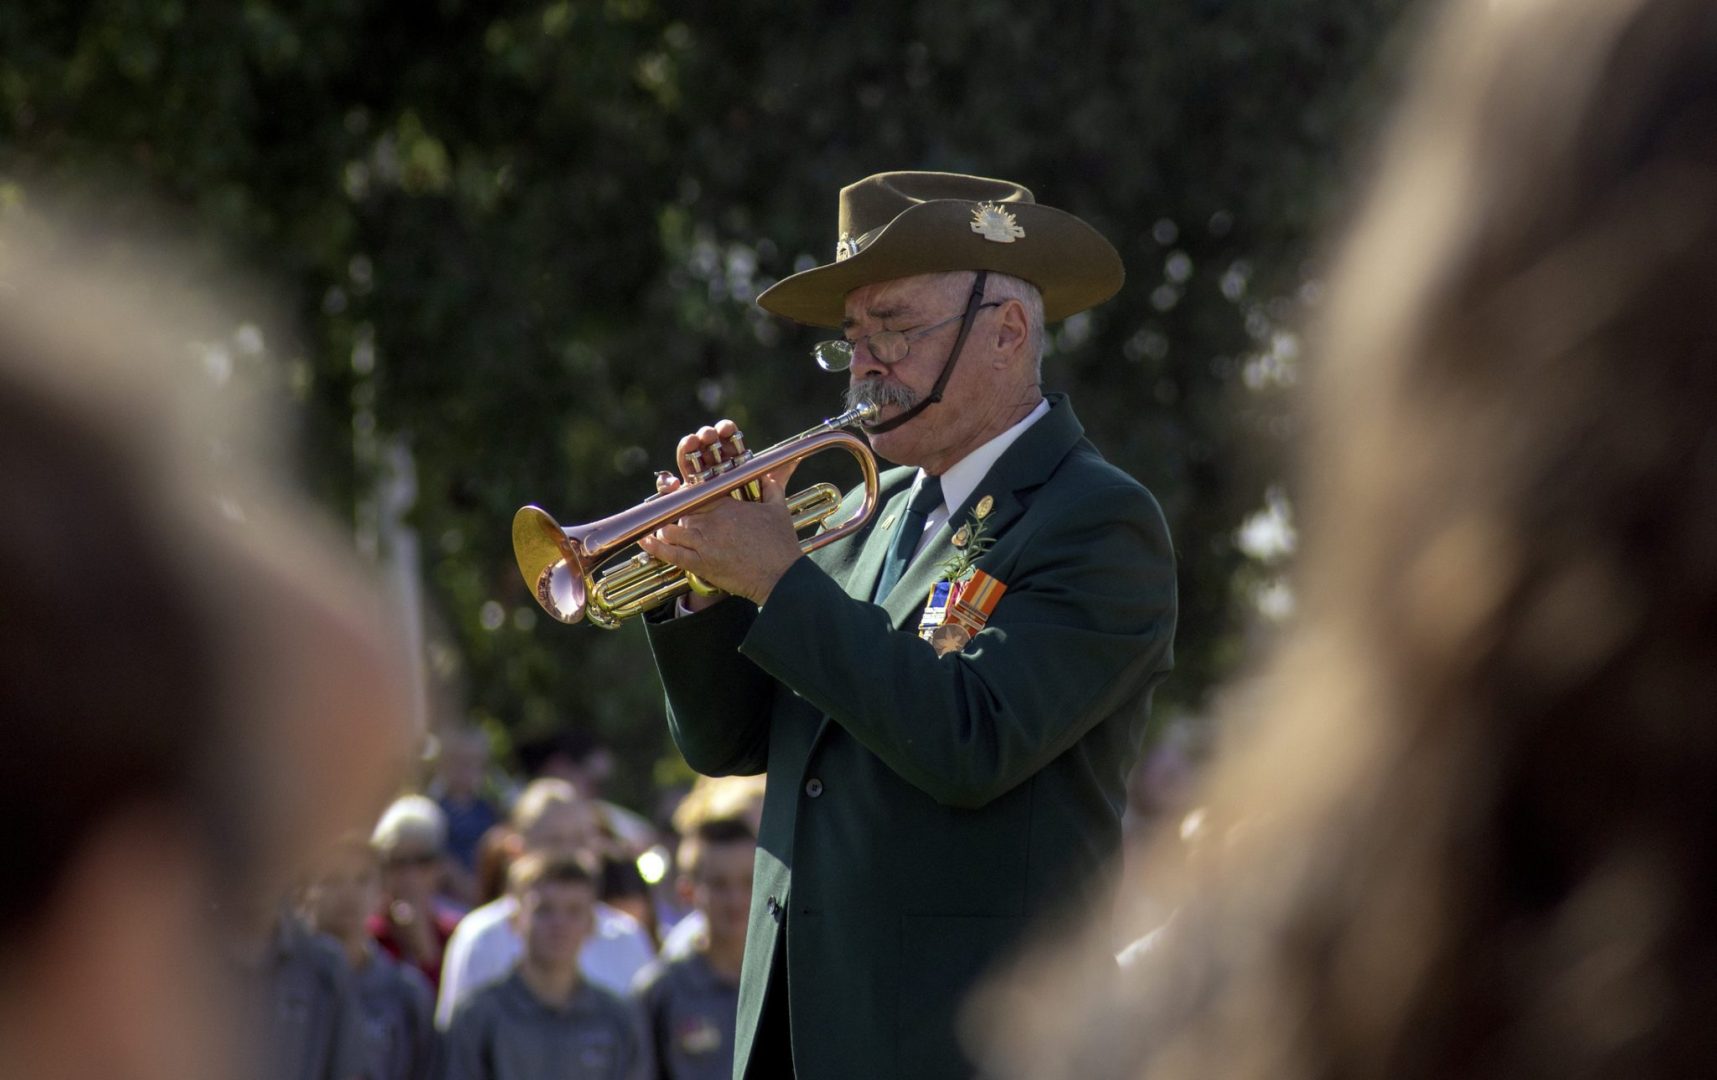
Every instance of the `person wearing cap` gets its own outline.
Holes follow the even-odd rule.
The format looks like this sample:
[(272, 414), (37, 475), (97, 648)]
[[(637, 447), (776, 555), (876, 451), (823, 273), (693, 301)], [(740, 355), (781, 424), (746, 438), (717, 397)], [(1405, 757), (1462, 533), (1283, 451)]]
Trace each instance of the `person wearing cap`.
[(439, 804), (425, 796), (407, 793), (388, 805), (373, 830), (369, 841), (381, 864), (382, 902), (368, 914), (367, 929), (387, 956), (420, 970), (432, 988), (439, 987), (446, 948), (460, 920), (460, 913), (448, 904), (439, 891), (446, 860), (447, 819)]
[[(874, 175), (841, 191), (836, 261), (781, 280), (758, 299), (768, 311), (843, 334), (815, 351), (825, 369), (849, 371), (847, 401), (878, 406), (867, 435), (876, 454), (903, 467), (882, 473), (878, 511), (855, 533), (804, 557), (784, 504), (785, 476), (767, 477), (760, 501), (717, 500), (642, 541), (645, 549), (726, 591), (653, 613), (648, 630), (668, 699), (670, 731), (689, 764), (708, 775), (769, 773), (735, 1036), (737, 1077), (952, 1077), (972, 1072), (955, 1030), (966, 992), (1049, 916), (1089, 914), (1119, 850), (1126, 777), (1142, 742), (1151, 691), (1170, 669), (1176, 612), (1175, 568), (1168, 530), (1153, 496), (1090, 445), (1067, 397), (1041, 391), (1043, 327), (1112, 297), (1124, 278), (1118, 253), (1091, 227), (1011, 182), (945, 173), (897, 172)], [(725, 420), (680, 441), (682, 476), (718, 441), (728, 453), (738, 429)]]

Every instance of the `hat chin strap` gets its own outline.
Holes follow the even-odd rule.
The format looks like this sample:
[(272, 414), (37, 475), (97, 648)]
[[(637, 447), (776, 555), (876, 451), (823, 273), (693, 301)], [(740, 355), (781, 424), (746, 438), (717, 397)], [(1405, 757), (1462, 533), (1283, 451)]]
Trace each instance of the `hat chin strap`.
[(870, 435), (882, 434), (897, 429), (910, 421), (926, 408), (941, 401), (943, 392), (962, 350), (972, 325), (974, 316), (981, 302), (987, 278), (987, 271), (981, 270), (977, 273), (962, 319), (958, 335), (947, 360), (930, 393), (918, 403), (903, 413), (889, 420), (873, 425), (867, 425), (864, 429)]

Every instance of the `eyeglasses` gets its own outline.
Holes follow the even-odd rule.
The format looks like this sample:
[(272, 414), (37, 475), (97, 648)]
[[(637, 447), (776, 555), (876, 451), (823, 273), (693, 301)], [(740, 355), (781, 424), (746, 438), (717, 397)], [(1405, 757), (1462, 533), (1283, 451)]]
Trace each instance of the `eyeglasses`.
[[(890, 366), (900, 363), (909, 355), (911, 342), (964, 317), (963, 312), (930, 325), (907, 331), (883, 330), (851, 340), (839, 339), (823, 341), (813, 347), (813, 356), (819, 367), (828, 372), (846, 371), (853, 363), (857, 345), (863, 342), (878, 362)], [(999, 306), (1001, 301), (980, 303), (975, 310)]]

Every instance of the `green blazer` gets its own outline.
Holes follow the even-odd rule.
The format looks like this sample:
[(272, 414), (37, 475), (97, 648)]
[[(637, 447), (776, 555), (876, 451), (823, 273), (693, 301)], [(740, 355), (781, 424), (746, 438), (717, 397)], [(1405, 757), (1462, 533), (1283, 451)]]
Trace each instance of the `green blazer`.
[[(1171, 667), (1176, 598), (1173, 552), (1161, 511), (1147, 489), (1100, 457), (1064, 397), (1053, 396), (1051, 410), (1015, 441), (878, 606), (870, 601), (893, 530), (880, 525), (903, 512), (915, 469), (885, 472), (881, 507), (867, 529), (793, 564), (762, 608), (734, 598), (692, 615), (651, 623), (648, 632), (666, 692), (671, 733), (691, 767), (710, 775), (769, 773), (740, 1000), (735, 1076), (762, 1076), (753, 1045), (775, 954), (785, 946), (793, 1055), (804, 1078), (953, 1077), (971, 1073), (955, 1037), (955, 1015), (967, 989), (1014, 946), (1034, 917), (1095, 893), (1099, 872), (1118, 851), (1125, 778), (1141, 747), (1151, 690)], [(995, 542), (977, 564), (1008, 587), (986, 626), (961, 652), (941, 657), (914, 633), (928, 593), (952, 550), (949, 537), (985, 494), (994, 500), (986, 525)]]

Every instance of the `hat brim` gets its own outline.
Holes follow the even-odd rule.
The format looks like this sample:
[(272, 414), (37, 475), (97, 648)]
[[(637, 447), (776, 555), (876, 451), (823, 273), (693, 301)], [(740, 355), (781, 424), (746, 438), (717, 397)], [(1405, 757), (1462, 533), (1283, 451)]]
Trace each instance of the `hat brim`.
[(765, 290), (756, 301), (768, 311), (808, 325), (837, 328), (843, 323), (846, 294), (864, 285), (916, 275), (960, 270), (987, 270), (1015, 276), (1036, 285), (1043, 296), (1045, 323), (1058, 321), (1110, 299), (1124, 282), (1124, 268), (1116, 249), (1100, 234), (1074, 215), (1034, 203), (1003, 203), (1023, 233), (1011, 242), (996, 242), (972, 228), (976, 204), (964, 200), (939, 200), (922, 203), (900, 213), (855, 255), (792, 275)]

